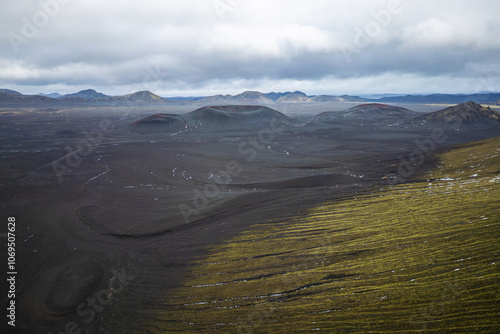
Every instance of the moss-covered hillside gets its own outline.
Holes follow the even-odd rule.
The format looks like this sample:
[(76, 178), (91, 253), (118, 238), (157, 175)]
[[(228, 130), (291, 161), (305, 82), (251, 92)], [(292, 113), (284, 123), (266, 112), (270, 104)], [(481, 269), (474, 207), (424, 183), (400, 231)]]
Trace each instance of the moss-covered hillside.
[(219, 331), (223, 333), (297, 333), (301, 332), (356, 333), (500, 333), (500, 137), (456, 148), (440, 155), (441, 166), (414, 182), (369, 191), (362, 195), (321, 205), (302, 215), (269, 222), (209, 250), (209, 254), (194, 265), (189, 278), (172, 294), (166, 296), (164, 309), (158, 311), (158, 320), (146, 327), (144, 332), (163, 332), (168, 330), (187, 333)]

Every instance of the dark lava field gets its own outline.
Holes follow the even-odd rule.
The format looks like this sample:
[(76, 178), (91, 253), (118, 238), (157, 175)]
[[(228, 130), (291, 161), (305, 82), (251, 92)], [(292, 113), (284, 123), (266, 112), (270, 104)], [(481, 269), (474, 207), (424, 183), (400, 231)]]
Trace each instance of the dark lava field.
[[(155, 333), (167, 332), (286, 333), (316, 330), (325, 333), (369, 333), (470, 332), (499, 333), (499, 259), (500, 124), (498, 111), (470, 103), (446, 109), (442, 106), (338, 105), (310, 110), (307, 104), (280, 111), (266, 106), (201, 106), (192, 110), (154, 107), (111, 107), (48, 109), (26, 108), (0, 108), (0, 218), (15, 217), (16, 272), (16, 327), (2, 328), (2, 333)], [(7, 222), (0, 230), (2, 246), (8, 244)], [(2, 308), (8, 307), (7, 295), (2, 292)], [(1, 258), (7, 258), (7, 247), (2, 247)], [(8, 291), (6, 279), (2, 279), (2, 291)]]

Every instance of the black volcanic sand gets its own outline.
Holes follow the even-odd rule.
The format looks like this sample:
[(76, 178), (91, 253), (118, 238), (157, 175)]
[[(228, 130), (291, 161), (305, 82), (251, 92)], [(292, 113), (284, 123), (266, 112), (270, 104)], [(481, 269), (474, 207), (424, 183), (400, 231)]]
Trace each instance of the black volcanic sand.
[[(129, 333), (137, 330), (161, 308), (170, 289), (179, 285), (193, 258), (206, 254), (207, 248), (255, 225), (295, 212), (299, 212), (324, 201), (350, 195), (367, 187), (397, 180), (401, 158), (406, 158), (418, 149), (416, 140), (432, 139), (432, 130), (379, 125), (375, 121), (344, 118), (339, 123), (293, 118), (267, 111), (251, 121), (252, 126), (244, 130), (240, 117), (232, 131), (221, 131), (220, 118), (227, 122), (224, 109), (199, 111), (195, 115), (198, 122), (213, 124), (205, 128), (171, 130), (168, 120), (164, 132), (160, 123), (151, 128), (131, 124), (152, 114), (182, 114), (173, 110), (90, 109), (66, 110), (0, 109), (0, 215), (5, 222), (9, 216), (16, 217), (17, 259), (17, 333), (56, 333), (80, 329), (85, 333)], [(438, 147), (498, 136), (500, 131), (496, 129), (464, 132), (450, 131)], [(426, 154), (423, 162), (406, 179), (431, 168), (436, 162)], [(59, 179), (51, 163), (57, 161)], [(2, 307), (7, 305), (6, 295), (2, 293)], [(6, 233), (6, 224), (2, 224), (2, 233)], [(404, 112), (401, 121), (410, 117)], [(3, 248), (1, 258), (7, 258)], [(70, 154), (77, 149), (80, 155)]]

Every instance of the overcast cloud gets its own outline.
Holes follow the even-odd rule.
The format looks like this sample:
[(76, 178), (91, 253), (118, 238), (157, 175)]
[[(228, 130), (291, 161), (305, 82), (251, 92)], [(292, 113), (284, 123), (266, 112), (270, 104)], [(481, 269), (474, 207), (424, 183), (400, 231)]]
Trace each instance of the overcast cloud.
[(90, 87), (109, 95), (120, 95), (141, 90), (150, 90), (162, 96), (236, 94), (245, 90), (274, 91), (302, 90), (309, 94), (446, 93), (474, 93), (482, 91), (500, 91), (500, 2), (495, 0), (412, 1), (408, 0), (301, 0), (186, 0), (180, 1), (150, 0), (2, 0), (0, 7), (0, 87), (18, 90), (24, 93), (54, 92), (69, 93)]

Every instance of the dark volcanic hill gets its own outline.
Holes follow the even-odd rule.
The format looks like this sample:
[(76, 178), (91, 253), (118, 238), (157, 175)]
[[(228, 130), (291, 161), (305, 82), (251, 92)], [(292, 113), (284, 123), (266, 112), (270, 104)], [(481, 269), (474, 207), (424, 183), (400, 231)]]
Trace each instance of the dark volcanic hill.
[(369, 104), (362, 104), (348, 109), (342, 112), (326, 112), (322, 113), (315, 118), (316, 121), (327, 122), (334, 122), (355, 120), (360, 122), (375, 123), (395, 121), (408, 119), (415, 116), (415, 112), (412, 111), (405, 108), (383, 104), (375, 103)]
[(277, 111), (268, 107), (247, 105), (228, 105), (224, 106), (215, 106), (203, 107), (184, 115), (189, 128), (198, 129), (219, 131), (232, 130), (259, 130), (267, 127), (273, 122), (282, 124), (285, 123), (287, 124), (292, 123), (292, 119)]
[(250, 105), (225, 105), (223, 106), (213, 106), (203, 107), (183, 115), (171, 114), (155, 114), (134, 122), (132, 125), (142, 132), (153, 131), (164, 131), (169, 132), (182, 130), (196, 132), (243, 131), (257, 131), (272, 126), (279, 127), (294, 124), (294, 120), (275, 110), (267, 107)]
[(440, 110), (439, 111), (417, 117), (411, 120), (411, 124), (418, 127), (450, 129), (455, 130), (467, 130), (493, 128), (500, 128), (500, 114), (496, 111), (488, 107), (484, 107), (474, 102), (467, 102)]

